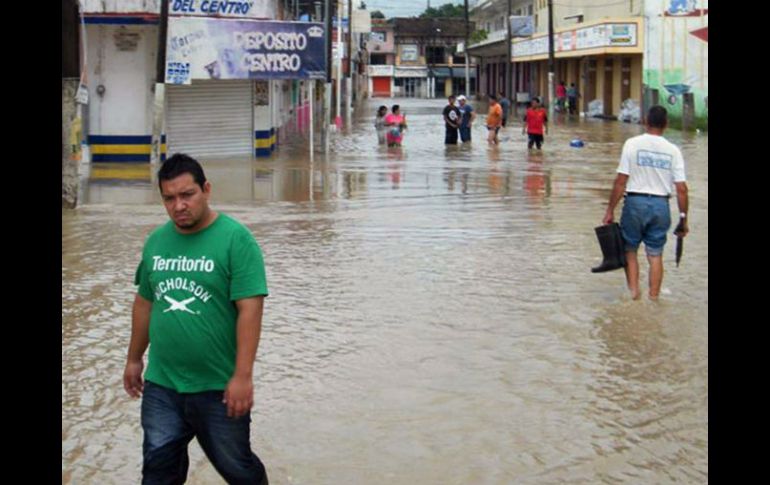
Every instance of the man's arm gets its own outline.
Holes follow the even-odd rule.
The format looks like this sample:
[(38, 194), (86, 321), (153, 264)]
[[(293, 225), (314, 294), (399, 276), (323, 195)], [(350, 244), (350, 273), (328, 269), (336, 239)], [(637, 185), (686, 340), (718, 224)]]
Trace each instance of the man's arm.
[(603, 224), (611, 224), (614, 220), (614, 210), (624, 193), (629, 176), (625, 174), (618, 173), (613, 186), (605, 216), (603, 220)]
[(680, 214), (684, 212), (685, 216), (682, 220), (683, 232), (678, 234), (683, 237), (687, 235), (689, 231), (687, 215), (689, 202), (688, 195), (688, 188), (686, 182), (675, 182), (675, 184), (677, 195), (677, 202)]
[(263, 310), (264, 296), (240, 299), (235, 302), (238, 312), (236, 328), (237, 346), (235, 371), (226, 388), (223, 402), (227, 404), (228, 417), (239, 417), (249, 412), (253, 404), (253, 368), (261, 333), (261, 325)]
[(137, 293), (134, 302), (132, 310), (132, 327), (126, 366), (124, 372), (123, 381), (124, 389), (131, 397), (138, 398), (143, 391), (143, 381), (142, 377), (143, 365), (143, 356), (149, 344), (149, 330), (150, 316), (152, 308), (152, 302), (147, 300)]

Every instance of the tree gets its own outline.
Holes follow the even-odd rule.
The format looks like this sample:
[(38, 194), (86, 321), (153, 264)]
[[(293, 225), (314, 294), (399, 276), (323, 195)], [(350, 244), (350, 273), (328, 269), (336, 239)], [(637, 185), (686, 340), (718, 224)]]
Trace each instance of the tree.
[(455, 5), (448, 3), (436, 8), (432, 7), (425, 10), (420, 16), (420, 18), (464, 18), (464, 7), (461, 5)]
[(380, 11), (378, 10), (374, 10), (376, 11), (371, 12), (371, 18), (381, 19), (385, 19), (386, 18), (384, 14)]

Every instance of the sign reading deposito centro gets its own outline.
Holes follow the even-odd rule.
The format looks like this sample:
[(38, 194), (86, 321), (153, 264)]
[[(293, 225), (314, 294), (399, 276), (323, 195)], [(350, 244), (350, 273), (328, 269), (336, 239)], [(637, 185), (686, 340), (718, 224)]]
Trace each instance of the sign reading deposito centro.
[(265, 2), (261, 0), (167, 0), (169, 3), (169, 15), (176, 16), (197, 16), (220, 17), (243, 18), (272, 18), (274, 13), (268, 4), (272, 2)]
[(324, 29), (321, 23), (241, 20), (183, 17), (169, 18), (166, 54), (166, 84), (189, 84), (195, 79), (325, 79), (326, 75)]

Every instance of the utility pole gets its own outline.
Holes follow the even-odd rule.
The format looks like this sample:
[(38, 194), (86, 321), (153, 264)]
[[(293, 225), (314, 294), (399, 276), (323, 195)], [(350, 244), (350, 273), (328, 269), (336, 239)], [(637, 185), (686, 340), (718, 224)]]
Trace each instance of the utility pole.
[(342, 36), (343, 32), (342, 18), (343, 16), (343, 7), (342, 0), (336, 0), (337, 6), (337, 75), (336, 110), (336, 116), (335, 120), (337, 128), (341, 127), (342, 121), (341, 105), (342, 85), (343, 80), (342, 71), (343, 48), (344, 45)]
[(506, 15), (507, 32), (506, 45), (507, 45), (506, 68), (506, 89), (508, 98), (511, 102), (512, 105), (515, 104), (513, 89), (512, 56), (512, 37), (511, 20), (510, 18), (512, 14), (512, 0), (508, 0), (507, 5), (507, 17)]
[(549, 54), (548, 69), (549, 69), (548, 76), (548, 91), (549, 101), (548, 106), (549, 118), (553, 119), (554, 109), (554, 73), (555, 69), (554, 67), (555, 63), (554, 56), (554, 46), (553, 11), (553, 5), (552, 0), (548, 0), (548, 50)]
[(333, 34), (331, 7), (331, 0), (325, 0), (324, 5), (326, 45), (326, 83), (324, 91), (324, 115), (323, 120), (325, 152), (328, 153), (329, 145), (329, 138), (331, 123), (331, 106), (332, 84), (332, 32)]
[(353, 37), (352, 12), (352, 6), (353, 0), (347, 0), (348, 6), (348, 59), (347, 63), (348, 69), (348, 73), (346, 81), (346, 115), (348, 126), (351, 126), (352, 92), (353, 91), (352, 86), (353, 77), (352, 66), (352, 41)]
[(152, 150), (151, 159), (151, 164), (159, 164), (161, 159), (161, 151), (163, 126), (165, 97), (165, 81), (166, 47), (168, 23), (168, 1), (163, 1), (161, 4), (157, 55), (156, 76), (156, 81), (154, 87), (153, 116)]
[(470, 86), (469, 63), (469, 11), (468, 0), (464, 0), (465, 33), (465, 44), (464, 48), (465, 52), (465, 96), (470, 98)]

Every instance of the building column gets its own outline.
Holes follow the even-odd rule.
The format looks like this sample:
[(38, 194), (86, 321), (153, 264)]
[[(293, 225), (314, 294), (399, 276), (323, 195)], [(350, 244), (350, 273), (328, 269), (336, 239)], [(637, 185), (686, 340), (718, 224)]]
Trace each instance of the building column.
[(617, 117), (620, 113), (621, 107), (623, 101), (621, 93), (622, 83), (622, 59), (619, 57), (614, 57), (613, 62), (613, 74), (612, 78), (613, 80), (612, 95), (614, 112), (609, 114)]

